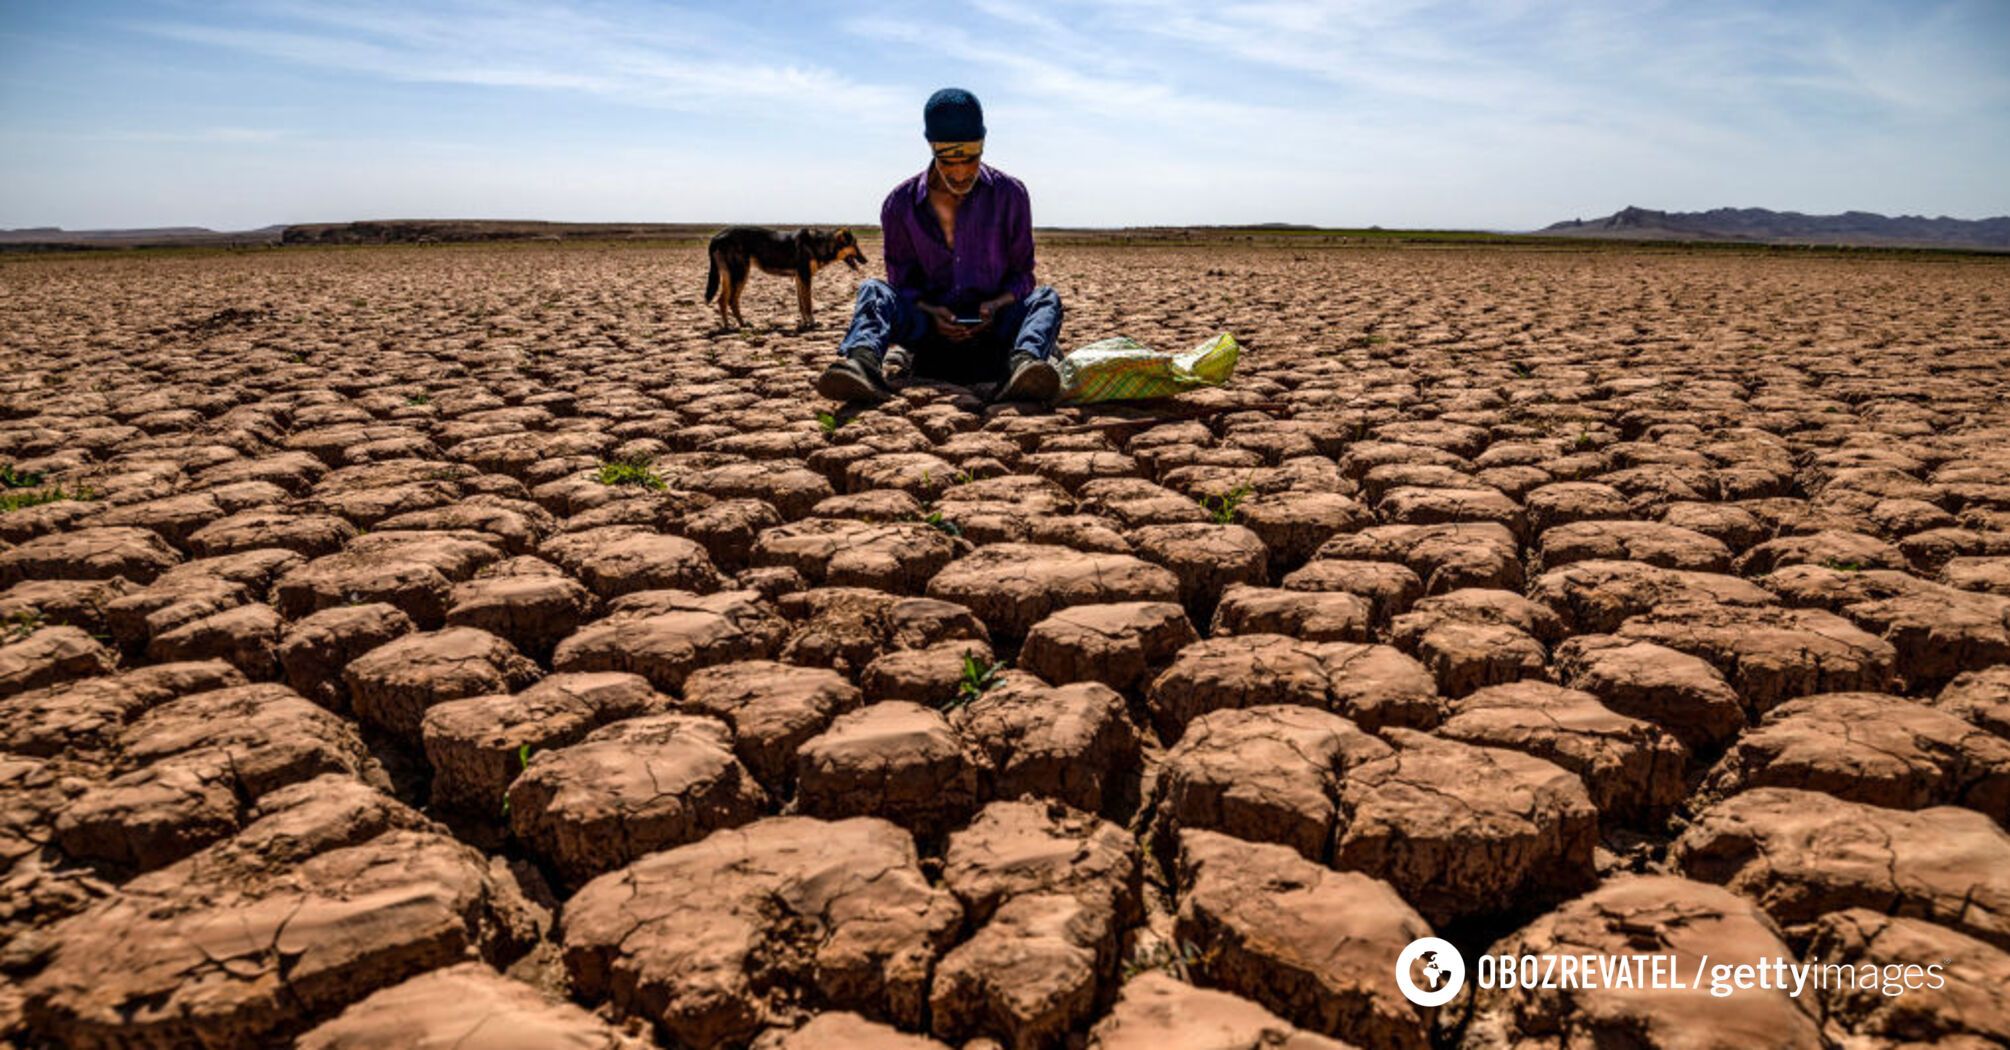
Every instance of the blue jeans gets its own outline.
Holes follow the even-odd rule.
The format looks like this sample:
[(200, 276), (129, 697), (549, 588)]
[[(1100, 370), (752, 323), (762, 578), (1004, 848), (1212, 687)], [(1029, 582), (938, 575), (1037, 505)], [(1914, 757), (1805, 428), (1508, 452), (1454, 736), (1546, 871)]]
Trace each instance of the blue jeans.
[(913, 353), (913, 372), (918, 376), (957, 382), (979, 382), (1003, 379), (1010, 354), (1023, 351), (1045, 360), (1054, 360), (1064, 314), (1059, 295), (1051, 286), (1037, 286), (1028, 297), (995, 311), (990, 325), (965, 342), (954, 342), (934, 333), (932, 319), (905, 299), (886, 281), (870, 278), (859, 285), (850, 327), (840, 346), (839, 356), (850, 357), (854, 349), (867, 349), (883, 358), (889, 346), (900, 345)]

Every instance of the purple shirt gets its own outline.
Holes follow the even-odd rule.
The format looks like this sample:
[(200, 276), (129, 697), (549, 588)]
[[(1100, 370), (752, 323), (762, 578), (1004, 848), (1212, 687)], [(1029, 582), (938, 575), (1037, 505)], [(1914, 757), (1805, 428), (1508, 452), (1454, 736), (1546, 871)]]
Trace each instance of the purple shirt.
[(928, 169), (898, 184), (883, 202), (881, 217), (884, 255), (889, 282), (909, 303), (919, 300), (953, 308), (970, 308), (1007, 290), (1022, 302), (1034, 288), (1034, 248), (1030, 218), (1030, 198), (1022, 181), (981, 163), (976, 185), (957, 206), (954, 251), (945, 246), (940, 224), (928, 202)]

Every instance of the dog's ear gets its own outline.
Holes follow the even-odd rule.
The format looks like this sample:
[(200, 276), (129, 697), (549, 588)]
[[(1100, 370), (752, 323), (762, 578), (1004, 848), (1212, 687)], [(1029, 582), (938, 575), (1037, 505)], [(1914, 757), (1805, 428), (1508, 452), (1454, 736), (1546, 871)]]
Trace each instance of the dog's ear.
[(808, 228), (802, 228), (797, 231), (796, 237), (800, 240), (805, 241), (811, 240), (812, 235), (812, 231)]

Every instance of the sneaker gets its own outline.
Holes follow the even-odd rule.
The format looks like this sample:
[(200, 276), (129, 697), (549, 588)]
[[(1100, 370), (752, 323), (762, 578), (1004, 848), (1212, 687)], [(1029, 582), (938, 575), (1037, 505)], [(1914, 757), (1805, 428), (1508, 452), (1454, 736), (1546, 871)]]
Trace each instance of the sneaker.
[(996, 396), (999, 401), (1021, 400), (1046, 402), (1052, 400), (1060, 393), (1060, 375), (1054, 365), (1029, 353), (1021, 352), (1012, 355), (1008, 365), (1008, 377)]
[(821, 374), (816, 383), (816, 391), (821, 396), (844, 403), (884, 401), (891, 395), (880, 375), (878, 363), (870, 354), (858, 353), (833, 363)]

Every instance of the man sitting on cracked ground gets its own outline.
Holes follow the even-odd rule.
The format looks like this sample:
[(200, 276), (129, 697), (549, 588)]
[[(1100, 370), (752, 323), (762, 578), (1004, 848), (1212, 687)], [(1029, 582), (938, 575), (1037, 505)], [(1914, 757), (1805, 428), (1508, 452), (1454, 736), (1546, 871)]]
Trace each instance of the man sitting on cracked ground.
[(979, 101), (965, 89), (946, 88), (933, 94), (924, 107), (925, 134), (934, 155), (927, 169), (897, 185), (883, 203), (881, 217), (888, 280), (867, 279), (858, 289), (851, 326), (839, 349), (840, 358), (819, 377), (816, 389), (820, 395), (843, 402), (878, 401), (891, 395), (887, 377), (901, 373), (960, 384), (999, 383), (996, 400), (1052, 400), (1059, 392), (1060, 378), (1054, 362), (1062, 321), (1062, 304), (1053, 287), (1034, 284), (1034, 246), (1028, 193), (1022, 182), (981, 162), (985, 130)]

